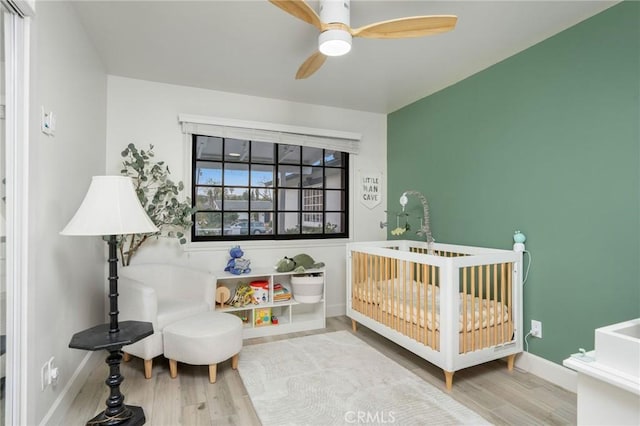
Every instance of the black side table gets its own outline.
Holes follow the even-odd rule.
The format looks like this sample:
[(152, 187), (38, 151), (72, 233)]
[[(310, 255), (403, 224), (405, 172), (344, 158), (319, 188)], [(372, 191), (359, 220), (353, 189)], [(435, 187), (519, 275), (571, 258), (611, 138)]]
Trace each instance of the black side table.
[(109, 352), (105, 362), (110, 366), (110, 372), (106, 382), (110, 389), (110, 395), (106, 401), (107, 408), (101, 413), (87, 422), (87, 426), (92, 425), (117, 426), (136, 426), (143, 425), (146, 421), (142, 407), (134, 406), (128, 406), (124, 404), (124, 396), (120, 391), (120, 385), (124, 379), (120, 373), (120, 365), (122, 358), (122, 347), (136, 342), (153, 334), (153, 328), (151, 322), (131, 321), (119, 322), (118, 331), (112, 332), (110, 324), (102, 324), (77, 333), (73, 336), (69, 344), (70, 348), (93, 351), (105, 349)]

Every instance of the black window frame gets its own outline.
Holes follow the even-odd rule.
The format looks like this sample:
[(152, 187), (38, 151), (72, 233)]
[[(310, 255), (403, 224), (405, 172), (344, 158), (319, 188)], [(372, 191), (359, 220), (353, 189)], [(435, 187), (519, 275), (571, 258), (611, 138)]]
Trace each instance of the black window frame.
[[(279, 184), (278, 178), (280, 166), (293, 166), (302, 168), (310, 166), (304, 163), (303, 154), (304, 145), (297, 145), (245, 140), (249, 144), (248, 161), (240, 163), (233, 161), (227, 160), (225, 152), (226, 140), (231, 139), (237, 141), (238, 139), (232, 138), (216, 137), (223, 140), (221, 158), (213, 160), (199, 159), (197, 150), (198, 138), (202, 137), (207, 138), (212, 136), (192, 134), (191, 166), (192, 170), (191, 196), (193, 208), (197, 209), (198, 199), (198, 188), (209, 187), (217, 187), (224, 195), (224, 188), (238, 187), (233, 185), (224, 185), (225, 164), (248, 164), (248, 182), (247, 186), (249, 194), (256, 187), (252, 185), (251, 178), (252, 165), (265, 166), (274, 166), (274, 183), (272, 188), (273, 208), (270, 212), (272, 219), (272, 234), (253, 234), (249, 231), (245, 234), (224, 235), (224, 221), (221, 221), (221, 235), (196, 235), (196, 214), (204, 212), (211, 212), (220, 213), (222, 217), (228, 212), (247, 214), (248, 226), (253, 222), (251, 213), (265, 213), (264, 209), (251, 209), (251, 201), (248, 201), (248, 210), (224, 210), (224, 196), (221, 197), (223, 207), (217, 210), (213, 209), (206, 209), (195, 210), (192, 219), (194, 224), (191, 228), (191, 242), (262, 241), (285, 240), (301, 240), (342, 239), (349, 238), (349, 203), (350, 152), (322, 148), (323, 165), (312, 165), (313, 168), (322, 169), (322, 186), (305, 188), (316, 192), (321, 189), (323, 196), (323, 207), (321, 211), (304, 209), (304, 188), (302, 183), (299, 188), (298, 205), (297, 210), (279, 209), (279, 190), (292, 188), (288, 186)], [(304, 215), (315, 214), (321, 213), (324, 219), (327, 213), (342, 215), (342, 232), (327, 232), (328, 223), (323, 219), (322, 233), (302, 233), (302, 224)], [(220, 185), (211, 185), (199, 184), (198, 175), (198, 163), (221, 163), (222, 181)], [(300, 233), (277, 233), (280, 213), (297, 213)], [(273, 144), (273, 162), (264, 162), (254, 161), (251, 155), (252, 145), (256, 142)], [(280, 164), (279, 157), (280, 147), (289, 145), (299, 147), (299, 157), (295, 163), (288, 162)], [(343, 210), (328, 210), (325, 195), (327, 190), (341, 192)], [(327, 187), (326, 169), (342, 170), (342, 188)], [(341, 153), (339, 165), (327, 165), (325, 161), (328, 150)]]

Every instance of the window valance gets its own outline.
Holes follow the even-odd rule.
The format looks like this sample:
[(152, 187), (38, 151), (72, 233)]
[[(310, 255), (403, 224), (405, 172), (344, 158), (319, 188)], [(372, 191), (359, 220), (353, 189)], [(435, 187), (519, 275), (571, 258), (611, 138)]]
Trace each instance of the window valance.
[(182, 133), (191, 134), (275, 143), (295, 145), (335, 150), (354, 154), (358, 154), (361, 135), (356, 133), (285, 125), (272, 123), (256, 122), (183, 114), (179, 114), (178, 119), (182, 127)]

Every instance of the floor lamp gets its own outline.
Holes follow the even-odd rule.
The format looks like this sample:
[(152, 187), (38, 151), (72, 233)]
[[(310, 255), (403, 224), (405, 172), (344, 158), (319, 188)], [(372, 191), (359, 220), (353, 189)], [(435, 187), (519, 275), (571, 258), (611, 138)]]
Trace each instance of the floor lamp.
[(124, 425), (131, 426), (145, 424), (145, 417), (142, 407), (124, 405), (124, 397), (120, 391), (120, 385), (124, 379), (120, 373), (120, 365), (122, 358), (122, 347), (134, 343), (154, 333), (150, 322), (132, 321), (118, 322), (118, 314), (117, 235), (152, 233), (159, 231), (144, 210), (136, 194), (131, 178), (122, 176), (94, 176), (85, 198), (72, 219), (61, 232), (62, 235), (77, 236), (108, 236), (109, 290), (109, 323), (96, 326), (75, 334), (69, 344), (70, 348), (94, 351), (103, 349), (109, 352), (106, 361), (110, 369), (106, 382), (110, 389), (110, 394), (106, 402), (106, 409), (87, 422), (87, 425), (103, 425), (107, 426)]

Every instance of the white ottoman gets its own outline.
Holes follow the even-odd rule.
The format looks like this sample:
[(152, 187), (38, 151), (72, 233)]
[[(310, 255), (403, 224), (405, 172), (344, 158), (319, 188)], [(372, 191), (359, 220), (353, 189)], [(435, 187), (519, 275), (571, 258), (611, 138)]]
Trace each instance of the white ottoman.
[(239, 317), (230, 314), (207, 311), (179, 321), (165, 327), (163, 331), (164, 349), (164, 356), (170, 360), (170, 376), (173, 378), (177, 377), (177, 361), (194, 365), (209, 365), (209, 377), (211, 384), (216, 382), (216, 364), (232, 357), (232, 368), (237, 369), (239, 353), (242, 347), (242, 322)]

